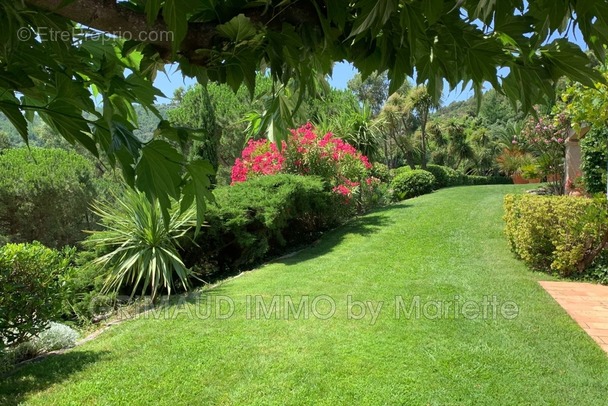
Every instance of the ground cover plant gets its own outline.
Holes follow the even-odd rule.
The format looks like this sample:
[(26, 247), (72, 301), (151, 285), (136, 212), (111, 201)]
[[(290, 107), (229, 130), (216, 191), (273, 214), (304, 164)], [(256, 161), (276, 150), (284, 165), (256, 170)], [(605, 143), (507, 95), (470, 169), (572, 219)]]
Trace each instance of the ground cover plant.
[[(370, 213), (323, 237), (317, 245), (203, 292), (201, 309), (193, 296), (178, 305), (167, 308), (168, 314), (125, 322), (83, 346), (17, 370), (0, 381), (0, 403), (33, 405), (94, 403), (101, 404), (246, 404), (499, 404), (570, 404), (595, 405), (604, 403), (608, 384), (608, 357), (538, 285), (539, 274), (532, 273), (510, 253), (503, 230), (502, 203), (505, 194), (524, 191), (521, 187), (504, 185), (449, 188)], [(478, 314), (437, 316), (437, 306), (478, 303), (495, 299), (498, 303), (498, 317)], [(318, 314), (327, 315), (334, 299), (337, 311), (332, 317), (284, 318), (284, 306), (287, 296), (297, 305), (305, 298), (317, 301)], [(218, 303), (222, 314), (228, 314), (231, 299), (235, 309), (232, 317), (188, 317), (198, 308), (202, 316), (221, 296), (228, 301)], [(274, 297), (279, 297), (282, 314), (256, 318), (255, 303), (263, 300), (268, 309)], [(417, 297), (420, 301), (420, 315), (395, 317), (395, 306), (400, 296), (408, 309)], [(501, 305), (515, 303), (518, 309), (501, 315)], [(374, 319), (370, 310), (382, 303), (382, 308)]]

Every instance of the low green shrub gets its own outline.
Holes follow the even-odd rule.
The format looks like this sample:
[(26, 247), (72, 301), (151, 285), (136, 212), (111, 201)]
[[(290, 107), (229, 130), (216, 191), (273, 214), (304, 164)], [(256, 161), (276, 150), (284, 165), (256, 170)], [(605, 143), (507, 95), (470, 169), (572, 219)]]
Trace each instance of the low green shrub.
[(608, 250), (604, 250), (594, 261), (587, 272), (585, 276), (585, 280), (586, 279), (598, 282), (601, 284), (608, 285)]
[(402, 200), (433, 192), (436, 181), (435, 177), (428, 171), (416, 169), (404, 172), (395, 176), (391, 183), (391, 187), (393, 191), (393, 196), (394, 200)]
[(508, 195), (504, 199), (505, 211), (506, 233), (511, 247), (515, 254), (533, 269), (543, 271), (552, 271), (564, 276), (584, 273), (608, 244), (608, 211), (604, 199), (590, 199), (562, 196)]
[[(426, 169), (428, 172), (432, 173), (435, 178), (435, 185), (436, 189), (447, 187), (451, 185), (452, 181), (452, 177), (457, 176), (456, 172), (451, 168), (439, 165), (429, 164)], [(454, 172), (454, 175), (451, 173)]]
[(29, 244), (8, 244), (0, 248), (0, 347), (4, 345), (12, 346), (27, 340), (44, 330), (47, 326), (48, 321), (61, 314), (65, 293), (64, 275), (68, 273), (73, 251), (59, 252), (45, 247), (37, 242)]
[(357, 214), (368, 212), (370, 210), (390, 204), (392, 197), (389, 188), (389, 183), (379, 181), (375, 181), (366, 188), (363, 188), (359, 194), (360, 197), (357, 198)]
[(101, 253), (101, 251), (96, 252), (92, 250), (84, 250), (78, 252), (74, 260), (74, 266), (69, 274), (65, 276), (66, 297), (62, 314), (62, 319), (75, 321), (80, 324), (87, 324), (94, 320), (101, 315), (107, 313), (109, 309), (113, 309), (116, 304), (116, 292), (108, 292), (104, 291), (107, 274), (106, 270), (90, 265)]
[(75, 244), (84, 238), (83, 230), (92, 228), (96, 221), (89, 211), (89, 205), (97, 195), (100, 187), (97, 183), (94, 165), (81, 155), (59, 149), (25, 148), (16, 148), (3, 151), (0, 155), (0, 233), (14, 242), (30, 242), (35, 240), (54, 248)]
[(216, 199), (216, 205), (210, 205), (206, 214), (206, 222), (209, 227), (204, 227), (198, 236), (190, 235), (195, 243), (189, 243), (187, 238), (182, 244), (182, 257), (187, 265), (194, 268), (195, 272), (203, 279), (231, 273), (237, 270), (253, 266), (269, 256), (279, 254), (287, 244), (291, 246), (310, 242), (318, 237), (319, 232), (334, 227), (354, 214), (354, 204), (343, 196), (332, 192), (330, 186), (317, 177), (281, 174), (257, 177), (231, 186), (217, 188), (214, 192)]

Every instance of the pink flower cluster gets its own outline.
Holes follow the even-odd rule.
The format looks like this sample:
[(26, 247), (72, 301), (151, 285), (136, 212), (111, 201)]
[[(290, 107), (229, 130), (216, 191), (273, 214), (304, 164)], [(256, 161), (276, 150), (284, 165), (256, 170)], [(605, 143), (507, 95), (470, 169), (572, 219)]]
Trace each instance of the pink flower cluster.
[(232, 183), (242, 182), (253, 176), (266, 175), (281, 173), (294, 173), (302, 175), (314, 175), (323, 177), (329, 180), (333, 187), (334, 192), (349, 197), (360, 187), (362, 179), (366, 179), (366, 184), (371, 184), (366, 171), (372, 168), (369, 160), (351, 145), (329, 132), (321, 137), (316, 133), (313, 125), (309, 123), (292, 131), (287, 143), (283, 142), (280, 152), (275, 144), (265, 140), (250, 141), (242, 153), (242, 157), (236, 160), (232, 170)]
[[(263, 175), (270, 175), (279, 173), (283, 169), (283, 165), (285, 158), (278, 150), (275, 143), (270, 143), (266, 140), (250, 140), (245, 148), (242, 152), (242, 158), (237, 158), (231, 172), (231, 176), (232, 182), (242, 182), (246, 180), (251, 173)], [(283, 149), (286, 147), (283, 143)]]
[(544, 145), (550, 148), (551, 144), (559, 145), (558, 149), (564, 144), (568, 134), (569, 122), (564, 114), (559, 114), (552, 117), (540, 116), (536, 119), (532, 117), (526, 124), (521, 134), (523, 138), (521, 141), (515, 140), (513, 142), (514, 144), (522, 141), (532, 146), (540, 146)]
[[(353, 193), (353, 191), (361, 185), (362, 183), (349, 180), (350, 179), (343, 178), (341, 183), (333, 188), (333, 192), (340, 194), (344, 196), (351, 197)], [(369, 177), (365, 183), (370, 184), (368, 181), (372, 182)]]
[(326, 159), (329, 155), (335, 161), (339, 161), (347, 156), (355, 157), (364, 165), (366, 169), (370, 169), (371, 165), (367, 157), (358, 152), (354, 147), (343, 140), (335, 136), (330, 132), (326, 133), (321, 139), (315, 132), (315, 127), (310, 123), (307, 124), (297, 129), (291, 131), (292, 136), (291, 140), (297, 147), (297, 153), (305, 154), (314, 148), (321, 148), (320, 156)]

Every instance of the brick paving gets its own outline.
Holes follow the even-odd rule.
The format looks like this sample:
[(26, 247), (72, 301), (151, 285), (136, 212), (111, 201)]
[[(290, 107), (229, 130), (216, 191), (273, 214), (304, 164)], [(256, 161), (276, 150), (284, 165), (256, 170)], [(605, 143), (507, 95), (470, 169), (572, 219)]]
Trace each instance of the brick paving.
[(597, 285), (588, 283), (568, 282), (556, 282), (540, 281), (539, 283), (567, 312), (598, 344), (603, 349), (608, 353), (608, 286)]

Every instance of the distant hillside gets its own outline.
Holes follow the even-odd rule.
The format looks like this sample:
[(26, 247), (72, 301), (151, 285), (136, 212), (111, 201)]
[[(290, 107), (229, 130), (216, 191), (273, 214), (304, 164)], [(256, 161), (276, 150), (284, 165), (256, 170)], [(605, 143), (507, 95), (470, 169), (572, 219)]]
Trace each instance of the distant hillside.
[[(137, 137), (141, 139), (149, 139), (157, 127), (160, 120), (153, 114), (144, 110), (141, 106), (136, 105), (135, 108), (138, 118), (139, 129), (134, 132)], [(6, 117), (0, 113), (0, 132), (4, 132), (8, 135), (12, 145), (16, 146), (20, 146), (24, 144), (18, 132)], [(44, 143), (38, 133), (44, 123), (39, 117), (36, 117), (33, 123), (29, 123), (29, 139), (30, 145), (37, 146), (43, 145)], [(168, 109), (169, 110), (175, 107), (173, 105), (165, 104), (161, 104), (156, 106), (163, 118), (166, 118)]]
[(433, 121), (446, 121), (470, 118), (479, 118), (484, 126), (491, 127), (504, 124), (510, 122), (521, 120), (524, 115), (514, 109), (506, 97), (498, 93), (494, 90), (490, 90), (483, 95), (481, 105), (478, 112), (477, 105), (477, 101), (474, 96), (464, 101), (454, 102), (437, 110), (432, 116)]
[(457, 101), (450, 104), (446, 106), (439, 108), (433, 115), (433, 117), (454, 118), (469, 116), (477, 116), (477, 105), (474, 97), (463, 101)]

